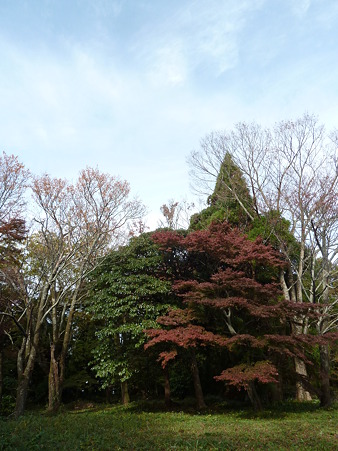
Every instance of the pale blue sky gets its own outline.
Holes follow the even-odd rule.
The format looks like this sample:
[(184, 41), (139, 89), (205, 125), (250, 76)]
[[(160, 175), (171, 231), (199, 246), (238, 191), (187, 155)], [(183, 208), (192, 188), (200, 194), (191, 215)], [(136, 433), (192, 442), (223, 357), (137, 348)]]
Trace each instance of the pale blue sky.
[(171, 198), (191, 197), (186, 159), (192, 149), (197, 148), (201, 138), (212, 130), (230, 128), (238, 121), (256, 121), (267, 126), (278, 120), (298, 117), (305, 112), (316, 114), (328, 128), (338, 127), (338, 0), (64, 0), (0, 0), (0, 149), (16, 155), (36, 174), (47, 172), (54, 176), (74, 178), (84, 166), (97, 166), (103, 171), (120, 176), (130, 182), (132, 190), (149, 208), (153, 224), (162, 204)]

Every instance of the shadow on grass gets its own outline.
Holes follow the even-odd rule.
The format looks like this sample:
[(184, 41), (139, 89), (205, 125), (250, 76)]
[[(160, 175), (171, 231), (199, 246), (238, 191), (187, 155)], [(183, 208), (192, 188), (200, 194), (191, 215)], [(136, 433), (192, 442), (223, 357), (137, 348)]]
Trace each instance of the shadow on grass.
[[(202, 416), (215, 414), (222, 415), (230, 415), (245, 419), (281, 419), (285, 418), (290, 414), (316, 413), (321, 410), (330, 410), (334, 411), (338, 408), (337, 404), (327, 409), (320, 408), (319, 402), (301, 402), (289, 401), (266, 406), (260, 411), (255, 411), (249, 404), (242, 402), (219, 402), (207, 404), (207, 408), (201, 410), (196, 408), (194, 399), (190, 398), (182, 401), (174, 401), (170, 407), (166, 407), (163, 401), (155, 400), (138, 401), (131, 403), (127, 406), (119, 406), (123, 409), (125, 409), (132, 413), (140, 413), (144, 412), (151, 413), (164, 413), (169, 412), (176, 413), (180, 412), (185, 414)], [(118, 407), (115, 404), (114, 408)]]
[[(279, 449), (337, 449), (336, 426), (335, 415), (320, 409), (317, 403), (284, 403), (257, 413), (245, 405), (216, 403), (201, 412), (195, 409), (193, 400), (177, 403), (174, 410), (167, 410), (161, 401), (148, 401), (134, 402), (126, 407), (119, 405), (74, 405), (72, 410), (65, 411), (54, 417), (41, 416), (37, 413), (29, 413), (16, 422), (9, 421), (0, 425), (0, 450), (10, 450), (51, 449), (55, 450), (76, 449), (104, 450), (109, 449), (129, 450), (206, 449), (221, 449), (234, 450), (247, 448), (272, 450)], [(289, 415), (292, 421), (282, 420)], [(315, 420), (310, 422), (308, 413)], [(318, 412), (318, 417), (311, 414)]]

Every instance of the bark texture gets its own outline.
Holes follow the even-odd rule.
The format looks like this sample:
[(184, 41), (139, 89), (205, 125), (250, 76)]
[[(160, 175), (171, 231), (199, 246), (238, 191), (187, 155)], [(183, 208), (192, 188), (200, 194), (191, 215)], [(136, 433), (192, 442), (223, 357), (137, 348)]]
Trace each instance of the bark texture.
[(329, 407), (332, 403), (332, 399), (330, 385), (330, 368), (329, 349), (327, 345), (320, 345), (320, 370), (321, 390), (320, 403), (322, 407)]
[(191, 366), (193, 381), (194, 386), (197, 405), (197, 409), (202, 409), (206, 408), (206, 403), (205, 405), (204, 397), (199, 374), (198, 366), (195, 353), (192, 350), (191, 355)]
[(128, 383), (127, 381), (123, 381), (122, 383), (121, 381), (121, 401), (123, 405), (128, 405), (130, 401), (130, 399), (128, 387)]

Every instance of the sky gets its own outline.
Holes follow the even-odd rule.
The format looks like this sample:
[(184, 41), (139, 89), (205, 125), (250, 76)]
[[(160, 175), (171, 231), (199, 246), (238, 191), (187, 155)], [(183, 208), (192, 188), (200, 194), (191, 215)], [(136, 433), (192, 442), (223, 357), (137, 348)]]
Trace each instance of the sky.
[(81, 168), (92, 166), (130, 182), (132, 196), (138, 196), (148, 209), (148, 226), (153, 229), (161, 215), (160, 206), (170, 200), (195, 200), (192, 196), (187, 159), (192, 150), (198, 149), (200, 140), (211, 131), (230, 129), (238, 122), (256, 122), (264, 126), (270, 126), (277, 121), (297, 118), (306, 113), (315, 114), (328, 129), (338, 128), (338, 0), (0, 0), (0, 151), (15, 155), (36, 175), (47, 173), (53, 176), (75, 180)]

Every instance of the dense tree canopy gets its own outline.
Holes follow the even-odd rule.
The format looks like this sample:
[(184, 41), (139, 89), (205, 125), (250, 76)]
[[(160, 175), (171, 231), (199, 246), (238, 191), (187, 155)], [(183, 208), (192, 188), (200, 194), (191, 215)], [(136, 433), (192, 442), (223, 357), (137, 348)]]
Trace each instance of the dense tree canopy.
[(122, 393), (125, 403), (128, 398), (126, 390), (127, 382), (137, 384), (146, 386), (148, 381), (139, 382), (146, 377), (147, 362), (146, 357), (141, 355), (145, 338), (144, 330), (154, 325), (157, 317), (166, 311), (171, 292), (171, 285), (164, 277), (164, 265), (157, 247), (148, 233), (130, 240), (128, 245), (110, 253), (91, 276), (92, 284), (89, 308), (98, 324), (98, 329), (96, 334), (97, 342), (94, 352), (94, 368), (104, 387), (122, 384)]
[[(225, 204), (229, 192), (234, 193), (242, 210), (260, 227), (265, 223), (275, 245), (283, 254), (287, 264), (280, 276), (280, 282), (285, 298), (300, 303), (310, 303), (319, 305), (323, 317), (317, 322), (317, 333), (321, 334), (335, 323), (335, 306), (337, 301), (333, 288), (337, 282), (336, 262), (337, 256), (338, 221), (337, 210), (338, 200), (337, 141), (337, 132), (327, 133), (316, 117), (306, 114), (294, 121), (282, 121), (270, 129), (264, 128), (257, 124), (238, 123), (233, 130), (212, 133), (202, 140), (201, 148), (191, 154), (192, 172), (195, 178), (195, 187), (210, 194), (213, 184), (221, 184)], [(238, 167), (246, 182), (251, 197), (229, 177), (221, 177), (229, 154), (234, 164)], [(321, 347), (322, 382), (323, 392), (322, 403), (330, 404), (328, 348)], [(294, 333), (308, 333), (310, 322), (306, 315), (301, 315), (294, 320), (293, 327)], [(299, 376), (306, 376), (307, 369), (304, 362), (295, 357), (295, 363)], [(310, 395), (302, 385), (298, 384), (298, 399), (310, 400)]]
[[(131, 397), (165, 396), (166, 406), (173, 406), (174, 399), (195, 394), (198, 408), (207, 405), (205, 394), (244, 401), (248, 397), (257, 409), (263, 401), (291, 396), (304, 401), (318, 396), (322, 406), (329, 406), (337, 383), (331, 378), (337, 374), (338, 278), (337, 264), (338, 248), (338, 133), (328, 133), (315, 117), (307, 114), (294, 121), (283, 121), (268, 129), (254, 123), (239, 123), (231, 131), (213, 132), (201, 140), (201, 146), (190, 158), (196, 189), (205, 196), (206, 208), (190, 217), (194, 204), (170, 200), (160, 208), (163, 215), (159, 231), (148, 233), (143, 220), (144, 208), (138, 199), (131, 199), (129, 183), (93, 168), (83, 169), (74, 183), (47, 175), (33, 176), (14, 155), (0, 155), (0, 401), (5, 396), (7, 407), (16, 403), (15, 416), (22, 415), (27, 401), (47, 403), (49, 411), (56, 412), (62, 402), (76, 396), (97, 396), (99, 386), (109, 399), (118, 394), (126, 404)], [(26, 212), (27, 199), (31, 208)]]
[(309, 307), (284, 299), (278, 283), (278, 274), (285, 264), (278, 253), (258, 239), (251, 241), (236, 228), (231, 228), (228, 223), (213, 223), (208, 229), (190, 233), (186, 237), (172, 232), (161, 232), (154, 235), (154, 241), (171, 254), (173, 249), (180, 250), (178, 254), (185, 254), (185, 259), (189, 259), (190, 253), (204, 263), (203, 271), (198, 271), (194, 266), (186, 279), (175, 280), (174, 289), (183, 300), (183, 309), (171, 310), (168, 315), (157, 319), (163, 325), (163, 329), (152, 329), (147, 332), (151, 339), (147, 347), (168, 342), (168, 351), (161, 354), (164, 364), (176, 356), (179, 348), (193, 348), (209, 345), (225, 347), (231, 355), (232, 362), (237, 364), (229, 368), (225, 368), (221, 375), (216, 375), (218, 380), (226, 380), (240, 387), (246, 388), (252, 401), (257, 407), (258, 403), (255, 393), (253, 382), (277, 382), (278, 368), (283, 359), (296, 356), (307, 360), (305, 349), (309, 344), (315, 345), (317, 341), (306, 335), (293, 335), (290, 326), (295, 314), (308, 313)]

